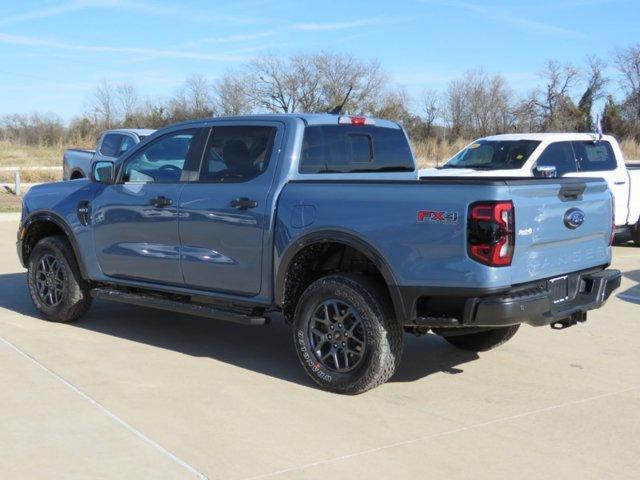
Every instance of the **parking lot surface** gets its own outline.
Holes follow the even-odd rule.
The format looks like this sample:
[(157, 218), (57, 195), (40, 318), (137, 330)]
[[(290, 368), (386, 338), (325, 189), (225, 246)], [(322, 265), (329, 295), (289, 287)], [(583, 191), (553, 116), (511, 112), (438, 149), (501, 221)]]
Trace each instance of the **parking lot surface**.
[(0, 479), (84, 479), (163, 478), (258, 479), (521, 478), (638, 479), (640, 465), (640, 247), (615, 246), (613, 266), (624, 271), (623, 284), (603, 309), (590, 313), (588, 322), (562, 331), (524, 326), (508, 344), (488, 353), (474, 354), (458, 350), (433, 335), (417, 338), (407, 335), (404, 356), (398, 372), (387, 384), (357, 397), (336, 396), (315, 388), (298, 364), (288, 327), (277, 321), (267, 327), (248, 327), (113, 303), (95, 302), (86, 317), (74, 324), (54, 324), (39, 319), (28, 297), (25, 276), (15, 253), (15, 219), (0, 222)]

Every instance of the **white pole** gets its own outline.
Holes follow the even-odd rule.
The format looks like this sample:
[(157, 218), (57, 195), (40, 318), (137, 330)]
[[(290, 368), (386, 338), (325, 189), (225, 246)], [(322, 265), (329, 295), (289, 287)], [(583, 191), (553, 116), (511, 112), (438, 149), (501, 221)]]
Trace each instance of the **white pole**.
[(16, 170), (15, 173), (15, 186), (14, 191), (15, 195), (20, 196), (21, 194), (21, 187), (20, 170)]

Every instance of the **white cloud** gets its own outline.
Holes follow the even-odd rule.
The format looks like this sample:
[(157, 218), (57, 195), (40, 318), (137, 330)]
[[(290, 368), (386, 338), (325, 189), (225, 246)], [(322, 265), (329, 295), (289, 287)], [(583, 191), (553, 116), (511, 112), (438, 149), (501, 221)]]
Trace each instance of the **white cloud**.
[(486, 6), (481, 6), (470, 2), (455, 0), (441, 0), (437, 2), (443, 5), (468, 11), (482, 17), (517, 27), (521, 27), (531, 31), (535, 31), (568, 37), (579, 38), (585, 37), (584, 33), (528, 18), (524, 15), (519, 15), (506, 8), (502, 8)]
[(136, 13), (141, 15), (152, 16), (162, 16), (194, 22), (207, 22), (218, 21), (227, 23), (242, 24), (258, 23), (263, 20), (244, 15), (236, 15), (216, 14), (216, 8), (194, 9), (182, 4), (164, 3), (151, 0), (70, 0), (0, 18), (0, 25), (5, 25), (57, 16), (87, 9), (106, 9)]
[(7, 44), (21, 46), (40, 47), (44, 48), (70, 51), (104, 53), (120, 53), (138, 55), (148, 57), (185, 59), (230, 62), (243, 62), (249, 59), (245, 56), (221, 53), (194, 52), (168, 49), (158, 49), (138, 47), (121, 47), (90, 45), (83, 45), (67, 43), (54, 40), (23, 36), (12, 35), (0, 33), (0, 44)]
[(295, 30), (306, 31), (329, 31), (350, 29), (379, 24), (389, 24), (408, 20), (404, 18), (377, 18), (363, 18), (346, 21), (323, 23), (300, 23), (292, 25), (291, 28)]

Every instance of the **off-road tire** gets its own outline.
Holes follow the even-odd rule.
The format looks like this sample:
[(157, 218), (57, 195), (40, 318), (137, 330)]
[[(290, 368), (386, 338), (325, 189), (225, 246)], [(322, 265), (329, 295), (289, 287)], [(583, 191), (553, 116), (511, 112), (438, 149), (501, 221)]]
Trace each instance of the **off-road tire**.
[[(82, 316), (91, 305), (90, 286), (82, 277), (72, 247), (64, 236), (52, 236), (41, 239), (35, 246), (29, 257), (27, 267), (27, 280), (30, 296), (36, 308), (43, 316), (47, 320), (55, 322), (72, 322)], [(38, 267), (45, 256), (49, 260), (52, 256), (58, 261), (62, 272), (62, 291), (59, 302), (55, 305), (50, 305), (39, 295), (36, 277), (38, 273)]]
[[(385, 382), (394, 374), (401, 358), (403, 346), (403, 329), (395, 318), (390, 297), (385, 287), (373, 279), (362, 275), (336, 274), (319, 279), (310, 285), (303, 293), (296, 307), (293, 325), (294, 344), (300, 361), (307, 374), (323, 389), (342, 394), (359, 394), (374, 388)], [(308, 334), (313, 316), (323, 303), (334, 300), (348, 304), (357, 313), (366, 342), (361, 357), (351, 371), (339, 372), (324, 365), (315, 354)]]
[(514, 336), (521, 325), (517, 324), (512, 326), (505, 327), (501, 327), (481, 332), (461, 335), (447, 336), (443, 337), (446, 341), (460, 349), (477, 352), (484, 352), (495, 348), (505, 343)]

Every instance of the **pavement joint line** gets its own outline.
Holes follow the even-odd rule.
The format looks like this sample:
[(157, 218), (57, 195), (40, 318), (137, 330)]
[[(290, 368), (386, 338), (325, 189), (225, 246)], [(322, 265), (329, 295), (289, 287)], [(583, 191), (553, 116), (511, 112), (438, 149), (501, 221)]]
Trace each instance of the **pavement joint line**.
[(143, 441), (182, 467), (201, 480), (208, 480), (207, 476), (177, 456), (112, 412), (92, 397), (37, 360), (32, 356), (4, 338), (0, 336), (0, 341), (27, 359), (93, 405), (104, 414), (116, 422)]
[(576, 400), (574, 400), (513, 415), (499, 418), (454, 429), (380, 446), (332, 458), (309, 463), (272, 472), (244, 478), (243, 480), (258, 480), (274, 477), (323, 465), (335, 463), (356, 457), (382, 451), (436, 438), (455, 434), (488, 426), (522, 418), (579, 404), (589, 402), (638, 390), (640, 390), (640, 385), (636, 385), (625, 389)]

